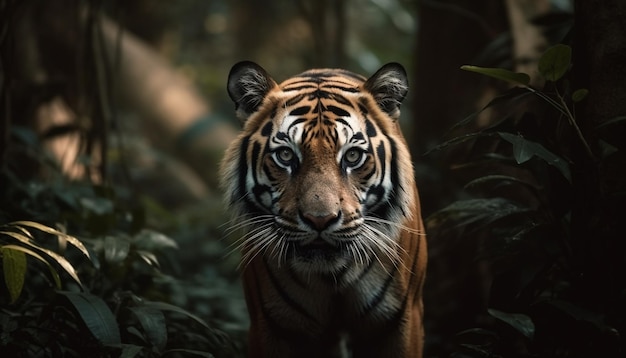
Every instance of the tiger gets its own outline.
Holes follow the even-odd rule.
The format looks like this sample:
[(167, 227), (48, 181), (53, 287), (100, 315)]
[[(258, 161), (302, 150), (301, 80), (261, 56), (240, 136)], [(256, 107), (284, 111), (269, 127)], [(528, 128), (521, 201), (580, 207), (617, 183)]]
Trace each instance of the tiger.
[(242, 233), (233, 250), (240, 251), (243, 289), (250, 320), (248, 339), (248, 357), (422, 357), (424, 339), (422, 294), (427, 262), (426, 240), (411, 156), (399, 124), (400, 106), (408, 91), (407, 73), (399, 63), (385, 64), (369, 79), (344, 69), (312, 69), (278, 83), (259, 65), (249, 60), (234, 64), (228, 76), (227, 89), (243, 128), (227, 149), (220, 165), (221, 188), (227, 205), (234, 215), (231, 229)]

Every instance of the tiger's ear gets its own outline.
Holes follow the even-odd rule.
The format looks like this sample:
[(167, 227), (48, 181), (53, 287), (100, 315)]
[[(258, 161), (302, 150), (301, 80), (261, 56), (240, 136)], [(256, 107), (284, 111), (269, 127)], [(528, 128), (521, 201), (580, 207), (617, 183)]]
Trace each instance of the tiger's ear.
[(381, 109), (387, 113), (395, 120), (399, 118), (400, 113), (399, 109), (401, 103), (405, 98), (408, 91), (408, 81), (406, 72), (403, 66), (397, 63), (388, 63), (381, 68), (364, 83), (364, 88), (370, 92)]
[(269, 91), (278, 85), (276, 83), (262, 67), (255, 63), (250, 61), (243, 61), (234, 65), (229, 74), (227, 87), (230, 98), (235, 102), (237, 116), (241, 119), (244, 120), (258, 108)]

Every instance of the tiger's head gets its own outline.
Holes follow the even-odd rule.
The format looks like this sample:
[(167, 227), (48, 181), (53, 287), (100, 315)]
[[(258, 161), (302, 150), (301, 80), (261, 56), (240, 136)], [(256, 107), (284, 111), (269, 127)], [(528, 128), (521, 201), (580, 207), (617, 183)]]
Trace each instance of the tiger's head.
[(237, 214), (235, 227), (246, 227), (247, 233), (242, 237), (243, 264), (262, 256), (272, 265), (288, 265), (300, 272), (331, 273), (346, 269), (353, 265), (366, 265), (375, 260), (397, 260), (401, 249), (398, 243), (399, 232), (413, 214), (416, 197), (411, 159), (398, 122), (400, 104), (407, 94), (408, 82), (404, 67), (395, 63), (387, 64), (368, 79), (348, 71), (336, 69), (317, 69), (307, 71), (278, 84), (257, 64), (248, 61), (235, 64), (228, 77), (228, 93), (235, 104), (238, 117), (244, 122), (243, 131), (228, 149), (220, 168), (222, 185), (227, 203)]

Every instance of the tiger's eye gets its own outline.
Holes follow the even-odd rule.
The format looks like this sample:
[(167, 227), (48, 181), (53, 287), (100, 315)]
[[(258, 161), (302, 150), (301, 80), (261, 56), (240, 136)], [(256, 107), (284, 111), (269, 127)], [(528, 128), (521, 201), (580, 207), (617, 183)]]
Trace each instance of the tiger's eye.
[(292, 161), (294, 157), (294, 153), (291, 149), (284, 147), (286, 148), (280, 148), (277, 152), (277, 156), (279, 160), (285, 163), (288, 163)]
[(348, 164), (353, 165), (358, 163), (361, 158), (362, 154), (362, 152), (356, 149), (350, 149), (344, 154), (344, 159)]

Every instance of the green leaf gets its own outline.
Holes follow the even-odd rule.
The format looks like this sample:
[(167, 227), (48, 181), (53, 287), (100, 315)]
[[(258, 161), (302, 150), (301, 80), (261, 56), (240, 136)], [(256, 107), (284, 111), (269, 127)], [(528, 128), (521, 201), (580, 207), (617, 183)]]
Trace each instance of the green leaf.
[(440, 225), (451, 222), (456, 227), (461, 227), (473, 224), (480, 224), (484, 226), (503, 218), (518, 214), (530, 212), (530, 209), (521, 206), (507, 199), (496, 197), (497, 198), (476, 199), (458, 200), (438, 211), (429, 217), (428, 221), (436, 225)]
[[(82, 283), (79, 278), (72, 264), (68, 261), (62, 256), (50, 250), (46, 249), (42, 247), (38, 244), (34, 242), (28, 237), (19, 233), (8, 231), (0, 231), (0, 234), (6, 235), (12, 237), (29, 246), (36, 250), (45, 254), (57, 262), (82, 288)], [(42, 258), (48, 265), (50, 263)]]
[(128, 239), (124, 237), (112, 236), (106, 236), (103, 241), (103, 248), (105, 260), (110, 263), (116, 264), (124, 261), (127, 257), (130, 251), (130, 243)]
[(513, 145), (513, 154), (515, 159), (518, 164), (522, 164), (536, 156), (558, 169), (565, 178), (571, 183), (571, 174), (568, 162), (553, 153), (540, 144), (526, 139), (522, 136), (504, 132), (497, 132), (500, 137)]
[(120, 356), (120, 358), (132, 358), (138, 355), (143, 349), (143, 348), (144, 347), (131, 344), (122, 344), (122, 352)]
[(561, 78), (569, 69), (571, 62), (571, 58), (572, 50), (570, 46), (558, 44), (551, 47), (546, 50), (540, 59), (538, 65), (538, 71), (547, 81), (555, 82)]
[(118, 325), (116, 321), (115, 317), (110, 309), (102, 299), (92, 294), (62, 291), (58, 293), (68, 299), (78, 313), (85, 324), (94, 337), (101, 343), (108, 346), (121, 346), (121, 339)]
[(533, 322), (529, 316), (522, 314), (508, 313), (493, 309), (488, 309), (488, 313), (492, 316), (506, 323), (518, 331), (529, 339), (533, 339), (535, 331), (535, 327)]
[(164, 315), (162, 311), (153, 307), (138, 306), (129, 308), (138, 320), (141, 325), (151, 344), (161, 352), (166, 347), (167, 341), (167, 329)]
[(492, 134), (480, 132), (475, 132), (477, 133), (472, 133), (453, 138), (442, 143), (428, 150), (425, 154), (426, 156), (432, 152), (438, 151), (443, 149), (449, 146), (459, 144), (469, 140), (471, 140), (480, 137), (489, 136)]
[(62, 256), (50, 250), (39, 247), (35, 248), (44, 253), (53, 259), (69, 274), (72, 279), (82, 288), (82, 283), (78, 276), (74, 267), (69, 261)]
[(15, 245), (5, 245), (2, 249), (10, 249), (23, 252), (24, 253), (37, 259), (47, 265), (49, 269), (54, 282), (57, 288), (60, 289), (61, 287), (61, 281), (58, 273), (52, 265), (43, 257), (37, 253), (27, 248), (21, 246)]
[(155, 254), (149, 251), (141, 250), (137, 250), (136, 252), (142, 260), (148, 264), (150, 266), (152, 266), (158, 268), (160, 267), (158, 260)]
[(521, 179), (510, 176), (504, 175), (489, 175), (480, 177), (471, 181), (464, 186), (465, 189), (481, 185), (485, 183), (497, 181), (495, 182), (509, 182), (522, 184), (527, 187), (535, 191), (537, 188), (532, 184), (526, 181), (521, 180)]
[(135, 244), (140, 248), (146, 250), (152, 251), (164, 249), (178, 249), (178, 244), (174, 240), (167, 236), (159, 232), (147, 229), (142, 229), (134, 238)]
[(88, 258), (90, 258), (90, 254), (81, 241), (74, 237), (54, 229), (38, 223), (30, 221), (19, 221), (10, 223), (10, 225), (18, 227), (23, 226), (35, 228), (46, 233), (58, 236), (61, 236), (71, 244), (77, 248)]
[(598, 140), (598, 146), (600, 149), (600, 156), (603, 160), (604, 159), (614, 154), (619, 151), (619, 149), (611, 144), (603, 140)]
[(626, 116), (618, 116), (605, 121), (599, 124), (595, 129), (598, 130), (617, 124), (624, 122), (626, 122)]
[(481, 74), (494, 78), (506, 81), (515, 84), (526, 86), (530, 83), (530, 76), (525, 73), (518, 73), (508, 70), (500, 68), (489, 68), (481, 67), (470, 65), (463, 65), (460, 69)]
[(607, 324), (604, 316), (600, 313), (594, 312), (570, 302), (561, 300), (552, 300), (547, 302), (547, 304), (565, 313), (575, 320), (589, 323), (595, 327), (600, 332), (604, 334), (610, 332), (619, 335), (619, 334), (615, 328)]
[(11, 299), (11, 303), (15, 303), (21, 294), (24, 284), (27, 267), (26, 254), (20, 250), (16, 250), (9, 246), (10, 247), (5, 246), (0, 248), (3, 264), (4, 279)]
[(168, 311), (178, 313), (189, 317), (208, 329), (210, 329), (210, 327), (204, 320), (197, 316), (181, 308), (165, 302), (161, 302), (145, 301), (144, 306), (155, 309), (163, 311)]
[(215, 356), (210, 353), (196, 350), (186, 349), (171, 349), (166, 351), (163, 355), (167, 355), (171, 353), (184, 353), (187, 355), (195, 355), (201, 357), (210, 358), (214, 358)]
[(577, 90), (572, 94), (572, 101), (575, 102), (579, 102), (583, 100), (588, 95), (589, 91), (588, 89), (582, 88)]

